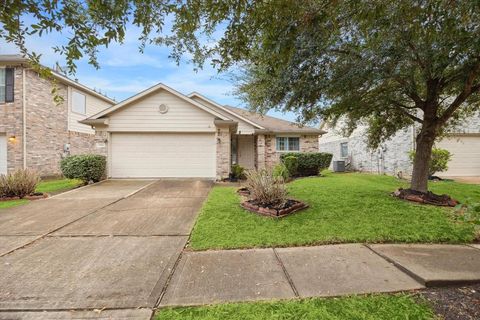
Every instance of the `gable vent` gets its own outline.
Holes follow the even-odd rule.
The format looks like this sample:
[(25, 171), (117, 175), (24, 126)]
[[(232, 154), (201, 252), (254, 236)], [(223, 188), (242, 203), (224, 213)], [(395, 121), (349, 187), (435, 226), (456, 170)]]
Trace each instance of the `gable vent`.
[(158, 109), (161, 114), (163, 114), (167, 113), (169, 109), (167, 105), (165, 104), (161, 104)]

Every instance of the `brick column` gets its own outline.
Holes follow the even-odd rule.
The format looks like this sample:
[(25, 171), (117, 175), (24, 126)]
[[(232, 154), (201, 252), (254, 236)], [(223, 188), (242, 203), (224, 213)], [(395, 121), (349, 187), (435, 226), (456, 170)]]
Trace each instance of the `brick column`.
[(230, 172), (231, 166), (231, 143), (230, 128), (227, 126), (217, 126), (216, 137), (216, 176), (218, 180), (228, 178)]
[(263, 135), (257, 135), (256, 137), (257, 141), (256, 146), (256, 159), (257, 169), (261, 169), (265, 168), (265, 136)]

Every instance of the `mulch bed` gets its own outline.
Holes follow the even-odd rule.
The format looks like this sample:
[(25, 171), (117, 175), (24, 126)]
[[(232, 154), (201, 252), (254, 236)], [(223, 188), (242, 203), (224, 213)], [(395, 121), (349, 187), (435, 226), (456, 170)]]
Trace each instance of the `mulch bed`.
[[(48, 194), (46, 193), (33, 193), (33, 194), (25, 196), (23, 199), (28, 200), (34, 200), (43, 199), (48, 197)], [(22, 198), (16, 197), (0, 197), (0, 201), (21, 200), (20, 199)]]
[(248, 200), (241, 203), (241, 206), (245, 209), (258, 214), (270, 217), (274, 217), (278, 218), (283, 217), (303, 209), (308, 208), (308, 205), (298, 200), (288, 199), (284, 206), (280, 208), (276, 207), (264, 207), (259, 205), (253, 200)]
[(441, 195), (438, 195), (431, 192), (427, 192), (425, 193), (410, 189), (405, 189), (401, 188), (391, 194), (394, 196), (401, 199), (419, 203), (436, 205), (439, 206), (445, 206), (454, 207), (460, 203), (458, 201), (445, 194)]
[(250, 195), (250, 190), (248, 188), (244, 187), (237, 189), (237, 193), (242, 196), (246, 196), (246, 197)]
[(480, 319), (480, 284), (470, 286), (458, 287), (433, 288), (424, 290), (419, 293), (419, 295), (424, 297), (430, 304), (437, 315), (446, 320), (469, 320)]

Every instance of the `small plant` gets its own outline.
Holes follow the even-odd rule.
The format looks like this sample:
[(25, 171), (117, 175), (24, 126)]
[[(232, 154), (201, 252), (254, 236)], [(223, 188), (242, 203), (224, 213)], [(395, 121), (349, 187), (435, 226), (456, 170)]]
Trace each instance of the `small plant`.
[(281, 207), (286, 203), (287, 199), (286, 200), (287, 193), (285, 183), (283, 177), (275, 177), (271, 169), (264, 169), (260, 170), (251, 170), (246, 173), (247, 180), (246, 185), (250, 192), (250, 197), (259, 205), (265, 207)]
[(23, 198), (28, 195), (33, 194), (39, 181), (38, 175), (34, 172), (30, 170), (26, 169), (20, 169), (10, 174), (4, 175), (0, 175), (0, 197), (16, 197)]
[(97, 182), (105, 178), (106, 166), (106, 159), (104, 156), (91, 154), (85, 154), (83, 155), (76, 155), (70, 156), (62, 160), (60, 165), (63, 174), (66, 178), (73, 179), (80, 179), (86, 183), (93, 182)]
[(298, 171), (298, 161), (297, 157), (293, 156), (288, 156), (283, 159), (283, 162), (286, 167), (288, 171), (290, 176), (296, 176)]
[[(431, 159), (429, 165), (429, 176), (433, 176), (436, 173), (440, 172), (444, 172), (448, 170), (448, 163), (451, 159), (452, 155), (448, 150), (437, 148), (433, 148), (432, 151)], [(409, 157), (412, 162), (413, 162), (415, 155), (415, 151), (410, 151), (409, 153)]]
[(285, 164), (279, 163), (273, 167), (273, 176), (276, 178), (282, 178), (284, 182), (285, 181), (288, 181), (290, 177), (290, 174)]
[(245, 168), (241, 166), (238, 164), (233, 164), (231, 168), (231, 177), (234, 179), (244, 179), (245, 177)]

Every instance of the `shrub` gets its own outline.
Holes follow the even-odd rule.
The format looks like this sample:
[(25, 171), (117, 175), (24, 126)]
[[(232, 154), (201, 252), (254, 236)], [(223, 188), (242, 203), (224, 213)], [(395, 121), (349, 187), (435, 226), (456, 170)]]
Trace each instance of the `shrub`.
[(283, 163), (279, 163), (273, 167), (273, 169), (272, 173), (275, 178), (281, 178), (285, 181), (289, 181), (287, 180), (291, 177), (287, 168)]
[(286, 156), (282, 161), (286, 167), (290, 175), (291, 176), (295, 176), (297, 175), (298, 167), (298, 162), (297, 157), (293, 156)]
[(231, 168), (231, 172), (232, 178), (237, 179), (244, 179), (245, 177), (245, 168), (243, 167), (238, 164), (233, 164)]
[[(432, 150), (432, 154), (431, 159), (429, 165), (429, 176), (433, 176), (435, 173), (442, 172), (448, 170), (448, 163), (451, 159), (452, 155), (448, 150), (437, 148), (433, 148)], [(415, 151), (411, 151), (409, 154), (410, 160), (413, 162), (415, 155)]]
[(12, 173), (7, 175), (0, 175), (0, 197), (17, 197), (22, 198), (35, 192), (36, 187), (39, 181), (38, 175), (34, 172), (30, 170), (19, 169)]
[(105, 177), (106, 165), (106, 159), (104, 156), (91, 154), (85, 154), (83, 155), (75, 155), (64, 158), (61, 162), (61, 169), (63, 174), (66, 178), (73, 179), (79, 179), (87, 183), (92, 181), (93, 182), (97, 182), (101, 180)]
[(307, 176), (318, 175), (322, 171), (328, 168), (332, 159), (332, 154), (326, 153), (286, 153), (281, 155), (281, 160), (284, 164), (287, 157), (295, 157), (297, 160), (297, 169), (296, 176)]
[(282, 207), (286, 202), (287, 192), (283, 178), (274, 176), (272, 170), (268, 169), (264, 169), (260, 170), (251, 170), (246, 173), (247, 180), (246, 185), (250, 192), (250, 196), (252, 200), (256, 201), (257, 204), (264, 207)]

